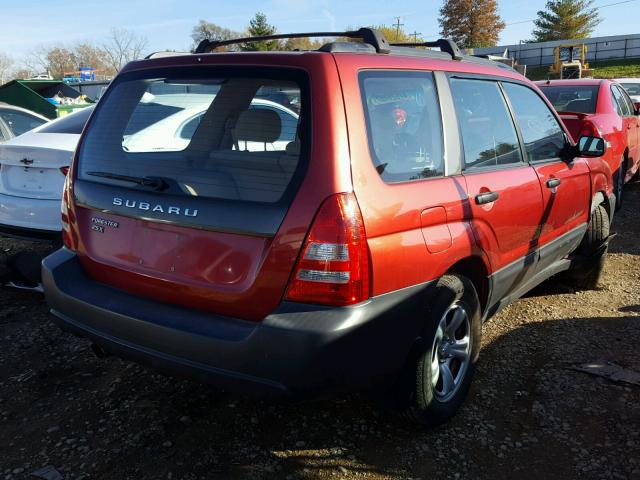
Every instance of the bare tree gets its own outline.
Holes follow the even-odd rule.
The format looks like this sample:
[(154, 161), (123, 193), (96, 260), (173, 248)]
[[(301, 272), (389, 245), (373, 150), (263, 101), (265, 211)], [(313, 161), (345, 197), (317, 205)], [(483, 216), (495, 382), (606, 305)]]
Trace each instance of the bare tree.
[(119, 71), (127, 62), (141, 58), (148, 47), (148, 42), (145, 36), (141, 36), (130, 30), (118, 28), (113, 28), (109, 38), (101, 47), (104, 52), (107, 65), (115, 71)]
[(9, 80), (10, 71), (13, 67), (14, 62), (12, 58), (5, 54), (0, 51), (0, 85), (4, 84), (5, 82)]
[(59, 48), (57, 47), (48, 47), (45, 45), (39, 45), (27, 55), (24, 61), (25, 70), (27, 70), (35, 74), (44, 73), (48, 73), (49, 69), (49, 64), (48, 55), (52, 48)]
[(31, 78), (34, 74), (34, 72), (26, 68), (19, 68), (17, 69), (12, 71), (9, 75), (9, 79), (27, 79)]
[[(195, 49), (202, 40), (206, 39), (212, 41), (227, 40), (244, 36), (240, 33), (203, 20), (200, 20), (198, 24), (193, 27), (191, 37), (193, 41), (192, 49)], [(234, 46), (229, 46), (227, 50), (235, 50)]]

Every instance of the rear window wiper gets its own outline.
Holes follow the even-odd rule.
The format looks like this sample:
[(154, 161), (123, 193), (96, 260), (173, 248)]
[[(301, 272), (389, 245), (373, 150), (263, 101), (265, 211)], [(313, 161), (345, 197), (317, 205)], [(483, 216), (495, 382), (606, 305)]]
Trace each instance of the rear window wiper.
[(157, 191), (162, 191), (168, 188), (169, 184), (163, 179), (159, 177), (153, 177), (149, 176), (145, 177), (139, 177), (131, 176), (99, 171), (86, 172), (87, 175), (116, 180), (124, 181), (134, 183), (138, 185), (150, 188)]

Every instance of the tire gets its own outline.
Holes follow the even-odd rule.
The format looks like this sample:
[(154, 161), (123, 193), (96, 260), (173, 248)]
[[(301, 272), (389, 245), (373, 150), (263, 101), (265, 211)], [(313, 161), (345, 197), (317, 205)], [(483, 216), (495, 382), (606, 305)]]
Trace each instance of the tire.
[(610, 225), (609, 216), (603, 205), (599, 205), (594, 211), (591, 216), (587, 230), (577, 252), (583, 258), (579, 266), (568, 271), (565, 278), (575, 287), (584, 290), (593, 290), (597, 289), (602, 273), (606, 258), (606, 250), (600, 251), (603, 244), (609, 236), (610, 230)]
[(402, 404), (397, 400), (404, 397), (404, 412), (407, 417), (423, 425), (431, 427), (444, 423), (456, 414), (466, 398), (473, 377), (481, 343), (481, 309), (476, 291), (471, 281), (462, 275), (452, 274), (441, 277), (437, 283), (427, 309), (423, 314), (426, 320), (423, 335), (406, 365), (400, 380), (389, 393), (395, 397), (397, 405)]
[(624, 183), (625, 175), (625, 158), (623, 157), (619, 168), (615, 176), (615, 187), (614, 192), (616, 199), (616, 203), (615, 210), (617, 211), (621, 209), (623, 200)]

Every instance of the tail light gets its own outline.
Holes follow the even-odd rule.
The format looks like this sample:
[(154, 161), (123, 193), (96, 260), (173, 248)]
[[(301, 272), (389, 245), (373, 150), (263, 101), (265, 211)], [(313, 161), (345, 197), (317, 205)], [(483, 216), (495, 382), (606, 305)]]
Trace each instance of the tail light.
[(287, 289), (285, 299), (298, 302), (332, 305), (348, 305), (357, 303), (369, 298), (370, 289), (369, 272), (369, 258), (365, 231), (361, 213), (354, 194), (335, 194), (324, 201), (317, 214), (303, 245), (302, 251)]
[(65, 176), (67, 176), (69, 171), (70, 166), (63, 166), (59, 168), (60, 172)]
[(596, 124), (589, 120), (584, 119), (582, 123), (579, 137), (580, 136), (588, 136), (601, 138), (602, 134)]
[(67, 176), (64, 183), (62, 195), (61, 210), (62, 236), (63, 243), (68, 249), (73, 249), (74, 247), (71, 235), (70, 221), (69, 196), (69, 177)]

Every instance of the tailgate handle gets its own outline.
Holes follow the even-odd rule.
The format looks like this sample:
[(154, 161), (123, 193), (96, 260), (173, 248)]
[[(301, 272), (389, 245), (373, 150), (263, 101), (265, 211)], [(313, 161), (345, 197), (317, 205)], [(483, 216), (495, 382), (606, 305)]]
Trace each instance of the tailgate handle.
[(547, 180), (546, 184), (547, 188), (554, 188), (558, 187), (561, 183), (561, 179), (557, 178), (555, 178)]
[(476, 195), (475, 198), (476, 204), (480, 205), (494, 202), (499, 198), (499, 194), (496, 192), (486, 192), (488, 193), (484, 193)]

